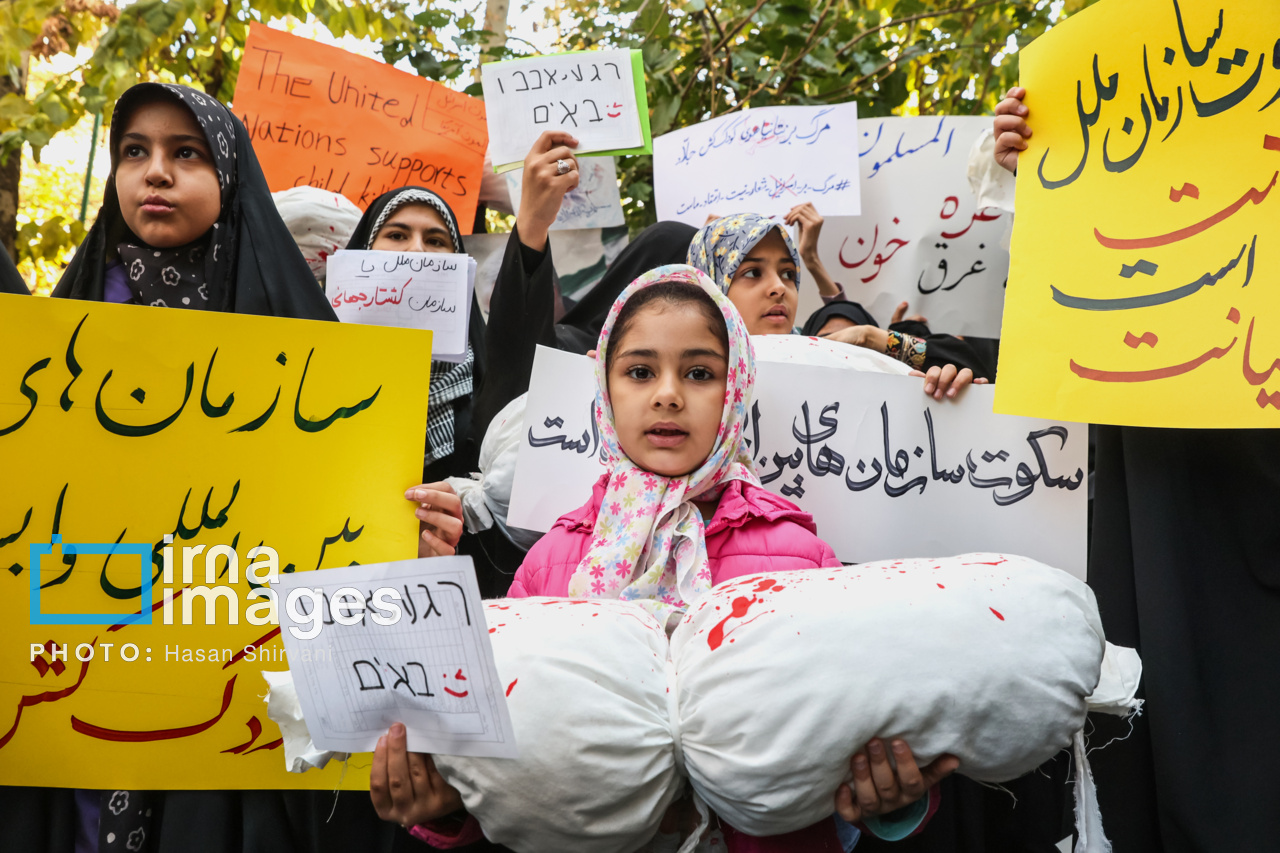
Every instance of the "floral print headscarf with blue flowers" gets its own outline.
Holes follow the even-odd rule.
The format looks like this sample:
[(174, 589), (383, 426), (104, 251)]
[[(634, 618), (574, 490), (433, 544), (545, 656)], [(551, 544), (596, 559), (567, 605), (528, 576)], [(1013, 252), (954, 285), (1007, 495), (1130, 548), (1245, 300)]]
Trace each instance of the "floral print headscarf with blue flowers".
[[(685, 610), (712, 587), (702, 516), (692, 501), (717, 499), (730, 481), (739, 480), (760, 485), (743, 438), (755, 382), (754, 355), (746, 325), (738, 311), (706, 275), (686, 265), (662, 266), (636, 279), (615, 301), (601, 332), (596, 359), (597, 389), (595, 411), (605, 462), (610, 471), (590, 548), (570, 580), (569, 594), (576, 597), (609, 598), (635, 601), (672, 629)], [(614, 325), (627, 300), (648, 286), (669, 281), (684, 282), (708, 292), (726, 322), (729, 346), (725, 397), (716, 442), (710, 455), (693, 473), (670, 478), (642, 469), (626, 456), (619, 444), (608, 389), (607, 357)]]
[(695, 236), (688, 251), (687, 263), (711, 278), (722, 292), (727, 294), (735, 272), (753, 248), (775, 227), (781, 235), (796, 268), (795, 285), (799, 286), (801, 265), (797, 251), (786, 229), (776, 220), (753, 213), (745, 213), (720, 218), (707, 224)]

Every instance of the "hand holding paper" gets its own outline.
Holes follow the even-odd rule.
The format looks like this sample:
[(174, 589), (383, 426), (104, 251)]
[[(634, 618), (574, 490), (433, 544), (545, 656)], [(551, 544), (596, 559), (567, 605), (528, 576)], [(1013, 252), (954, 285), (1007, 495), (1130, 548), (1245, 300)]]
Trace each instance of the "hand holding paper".
[(430, 755), (408, 751), (406, 730), (403, 724), (397, 723), (379, 740), (374, 752), (370, 781), (370, 795), (379, 817), (408, 827), (440, 819), (464, 807), (459, 792), (443, 779)]
[(579, 185), (578, 163), (572, 152), (580, 144), (572, 134), (548, 130), (539, 136), (525, 157), (519, 209), (517, 213), (517, 229), (523, 244), (539, 252), (546, 249), (547, 233), (558, 215), (565, 195)]

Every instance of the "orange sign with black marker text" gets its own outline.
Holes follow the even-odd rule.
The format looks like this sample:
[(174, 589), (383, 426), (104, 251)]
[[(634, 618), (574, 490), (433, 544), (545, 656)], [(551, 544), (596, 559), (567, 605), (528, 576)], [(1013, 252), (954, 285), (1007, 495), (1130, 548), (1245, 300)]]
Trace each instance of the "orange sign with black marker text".
[(251, 135), (254, 148), (273, 192), (305, 184), (343, 194), (363, 210), (383, 192), (409, 185), (423, 186), (441, 195), (453, 208), (463, 232), (469, 234), (476, 210), (488, 135), (483, 102), (386, 64), (254, 23), (247, 40), (232, 107)]

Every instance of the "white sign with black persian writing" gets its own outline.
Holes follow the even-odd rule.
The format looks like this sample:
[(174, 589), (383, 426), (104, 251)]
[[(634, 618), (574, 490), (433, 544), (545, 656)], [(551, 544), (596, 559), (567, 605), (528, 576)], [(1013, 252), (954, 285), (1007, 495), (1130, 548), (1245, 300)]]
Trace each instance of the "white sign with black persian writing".
[[(919, 378), (789, 363), (758, 362), (756, 393), (746, 434), (762, 483), (813, 515), (819, 533), (845, 562), (946, 556), (981, 551), (1020, 554), (1084, 577), (1086, 565), (1087, 425), (993, 414), (993, 386), (970, 386), (959, 400), (939, 402), (925, 395)], [(560, 515), (583, 505), (604, 468), (599, 461), (600, 437), (592, 415), (595, 386), (593, 363), (585, 357), (539, 348), (533, 371), (525, 423), (526, 441), (520, 448), (508, 522), (514, 526), (546, 531)]]
[(467, 255), (421, 252), (341, 250), (328, 257), (325, 292), (340, 321), (406, 328), (428, 329), (433, 332), (431, 358), (459, 363), (465, 359), (470, 311), (476, 271), (476, 261)]
[(852, 216), (861, 213), (860, 191), (856, 144), (858, 125), (856, 102), (826, 106), (763, 107), (734, 113), (670, 132), (654, 139), (654, 181), (658, 220), (677, 220), (700, 228), (710, 216), (726, 216), (747, 212), (773, 216), (784, 214), (797, 204), (812, 201), (825, 216)]

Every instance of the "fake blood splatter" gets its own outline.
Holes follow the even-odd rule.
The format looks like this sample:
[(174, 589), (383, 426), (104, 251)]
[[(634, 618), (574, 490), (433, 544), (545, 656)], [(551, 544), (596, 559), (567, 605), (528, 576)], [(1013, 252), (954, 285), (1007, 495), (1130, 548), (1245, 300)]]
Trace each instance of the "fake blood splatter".
[(759, 602), (759, 599), (753, 596), (752, 598), (738, 597), (733, 600), (730, 614), (712, 628), (708, 636), (708, 645), (711, 650), (716, 650), (723, 644), (726, 625), (730, 619), (744, 617), (752, 605)]
[(991, 607), (988, 609), (1001, 621), (1005, 621), (1005, 617), (998, 611)]
[(516, 685), (518, 681), (518, 677), (510, 683), (506, 689), (505, 694), (508, 698), (510, 696), (513, 689)]

